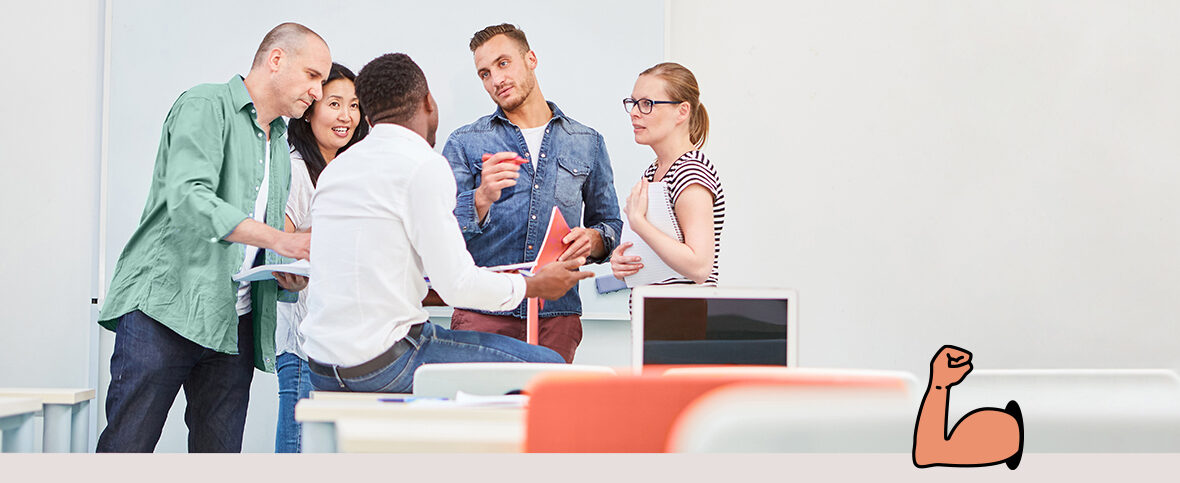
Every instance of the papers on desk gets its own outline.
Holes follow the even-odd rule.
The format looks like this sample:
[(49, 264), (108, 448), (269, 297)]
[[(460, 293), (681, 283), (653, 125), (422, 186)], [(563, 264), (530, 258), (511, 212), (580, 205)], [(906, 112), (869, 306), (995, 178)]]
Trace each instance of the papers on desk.
[(475, 408), (523, 408), (527, 406), (528, 396), (523, 394), (501, 395), (476, 395), (458, 391), (454, 399), (442, 398), (420, 398), (416, 397), (379, 399), (383, 402), (403, 403), (417, 407), (452, 407)]
[(529, 396), (522, 394), (500, 395), (480, 395), (470, 394), (458, 391), (454, 400), (455, 404), (462, 407), (509, 407), (522, 408), (527, 406)]
[(283, 264), (267, 264), (258, 266), (239, 272), (232, 277), (233, 281), (238, 282), (250, 282), (264, 280), (274, 279), (273, 272), (278, 271), (298, 275), (309, 276), (310, 268), (310, 262), (307, 260), (298, 260), (294, 262)]

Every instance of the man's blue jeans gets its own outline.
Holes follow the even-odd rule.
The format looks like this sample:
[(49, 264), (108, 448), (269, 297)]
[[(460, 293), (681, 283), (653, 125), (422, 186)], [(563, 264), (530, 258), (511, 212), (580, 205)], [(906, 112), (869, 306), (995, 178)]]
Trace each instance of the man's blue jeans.
[(480, 362), (526, 362), (565, 363), (564, 359), (551, 349), (526, 343), (503, 335), (471, 331), (454, 331), (426, 322), (418, 338), (407, 338), (414, 348), (407, 351), (389, 365), (370, 374), (361, 377), (340, 379), (311, 372), (311, 380), (315, 390), (334, 391), (403, 393), (412, 392), (414, 371), (421, 365), (431, 363)]
[(301, 433), (301, 424), (294, 419), (295, 407), (299, 400), (309, 398), (311, 389), (310, 374), (308, 363), (297, 355), (286, 351), (276, 358), (276, 369), (279, 386), (279, 400), (275, 447), (275, 453), (300, 453), (302, 440)]
[(190, 452), (240, 452), (250, 387), (254, 369), (252, 316), (248, 313), (238, 319), (238, 355), (223, 354), (201, 346), (179, 335), (140, 311), (133, 311), (121, 317), (117, 326), (115, 346), (111, 361), (111, 376), (106, 405), (108, 425), (98, 439), (97, 452), (152, 452), (157, 444), (166, 418), (179, 390), (183, 387), (187, 403), (185, 421), (189, 429), (188, 448)]

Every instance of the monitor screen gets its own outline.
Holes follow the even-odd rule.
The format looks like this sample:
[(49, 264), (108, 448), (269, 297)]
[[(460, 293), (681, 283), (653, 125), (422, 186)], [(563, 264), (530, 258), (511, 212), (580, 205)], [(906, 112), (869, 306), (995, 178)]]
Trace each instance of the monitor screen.
[(677, 287), (644, 287), (633, 294), (633, 336), (638, 339), (634, 356), (642, 364), (742, 364), (794, 366), (794, 355), (789, 348), (794, 346), (794, 296), (792, 291), (772, 289), (726, 289), (681, 286)]

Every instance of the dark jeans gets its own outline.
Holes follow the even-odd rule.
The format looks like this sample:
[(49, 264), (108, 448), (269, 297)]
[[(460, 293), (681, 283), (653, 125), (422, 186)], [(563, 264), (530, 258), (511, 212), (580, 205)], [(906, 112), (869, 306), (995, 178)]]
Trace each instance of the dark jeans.
[(238, 324), (238, 355), (219, 353), (188, 340), (141, 312), (136, 310), (121, 317), (117, 326), (115, 346), (111, 361), (111, 376), (106, 405), (108, 425), (98, 439), (97, 452), (153, 452), (159, 439), (164, 422), (180, 388), (184, 388), (187, 405), (185, 421), (189, 429), (188, 448), (190, 452), (240, 452), (251, 380), (253, 375), (253, 334), (251, 313), (240, 317)]
[[(568, 363), (572, 362), (583, 335), (581, 320), (579, 314), (539, 318), (538, 335), (538, 345), (554, 350)], [(522, 341), (526, 340), (527, 321), (513, 316), (484, 314), (460, 309), (454, 309), (450, 326), (451, 330), (478, 331), (504, 335)]]
[(529, 344), (501, 335), (481, 332), (449, 330), (425, 321), (418, 339), (406, 337), (413, 347), (388, 365), (370, 374), (358, 377), (346, 377), (339, 379), (312, 371), (310, 379), (316, 391), (339, 391), (405, 393), (412, 392), (414, 372), (421, 365), (429, 363), (484, 362), (530, 362), (563, 363), (561, 356), (548, 348)]

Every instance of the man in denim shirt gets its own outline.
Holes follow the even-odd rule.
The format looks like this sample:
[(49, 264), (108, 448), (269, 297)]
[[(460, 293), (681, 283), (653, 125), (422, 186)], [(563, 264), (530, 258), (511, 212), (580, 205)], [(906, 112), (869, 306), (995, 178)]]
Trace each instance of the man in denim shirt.
[[(552, 207), (557, 206), (573, 230), (563, 241), (571, 244), (559, 261), (585, 256), (592, 263), (603, 263), (615, 246), (622, 226), (609, 158), (601, 134), (567, 117), (556, 105), (544, 100), (534, 73), (538, 61), (523, 32), (509, 23), (485, 28), (474, 35), (470, 44), (479, 78), (498, 107), (495, 112), (451, 133), (443, 152), (450, 163), (457, 182), (457, 204), (454, 212), (475, 262), (483, 267), (534, 261), (540, 251)], [(563, 298), (545, 303), (540, 315), (539, 344), (554, 350), (570, 363), (582, 338), (580, 299), (575, 285)], [(524, 302), (513, 311), (493, 313), (455, 308), (450, 328), (498, 333), (524, 340), (526, 307)], [(518, 156), (527, 162), (519, 165), (509, 161)], [(483, 155), (496, 153), (486, 160)]]

